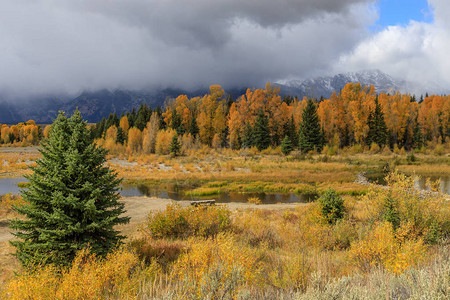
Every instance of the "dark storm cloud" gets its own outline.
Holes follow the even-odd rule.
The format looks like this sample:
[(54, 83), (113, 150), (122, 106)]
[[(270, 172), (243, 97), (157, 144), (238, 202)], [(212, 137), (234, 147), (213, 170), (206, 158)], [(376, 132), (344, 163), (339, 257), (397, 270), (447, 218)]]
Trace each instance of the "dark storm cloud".
[(192, 88), (217, 83), (227, 86), (240, 85), (260, 85), (269, 80), (313, 75), (327, 69), (330, 64), (343, 53), (352, 49), (361, 38), (366, 36), (366, 25), (371, 23), (376, 16), (370, 8), (371, 1), (282, 0), (278, 1), (258, 0), (239, 1), (235, 0), (192, 0), (188, 1), (162, 0), (97, 0), (66, 1), (62, 0), (7, 0), (0, 5), (0, 93), (12, 95), (29, 95), (51, 93), (75, 93), (84, 89), (115, 88), (137, 89), (158, 86), (172, 86), (184, 88)]

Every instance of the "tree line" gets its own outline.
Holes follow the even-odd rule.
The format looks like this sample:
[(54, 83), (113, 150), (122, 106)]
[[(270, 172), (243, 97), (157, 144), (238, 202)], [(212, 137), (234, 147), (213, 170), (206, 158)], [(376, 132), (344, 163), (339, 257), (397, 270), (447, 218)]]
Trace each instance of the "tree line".
[(91, 129), (96, 138), (127, 145), (127, 151), (168, 154), (174, 136), (177, 136), (180, 143), (187, 146), (196, 144), (205, 145), (215, 148), (228, 148), (237, 149), (255, 147), (259, 150), (280, 146), (287, 151), (297, 148), (305, 152), (313, 150), (319, 151), (327, 144), (341, 148), (358, 144), (369, 147), (376, 145), (380, 148), (387, 147), (393, 150), (394, 146), (408, 150), (421, 148), (429, 142), (445, 143), (450, 135), (450, 96), (427, 95), (418, 102), (413, 95), (397, 93), (391, 94), (384, 93), (376, 94), (373, 86), (363, 86), (359, 83), (349, 83), (340, 92), (332, 94), (330, 98), (317, 101), (308, 98), (298, 99), (290, 96), (280, 97), (279, 89), (269, 84), (263, 89), (249, 89), (234, 102), (219, 85), (210, 86), (210, 92), (202, 97), (189, 98), (185, 95), (181, 95), (167, 103), (164, 109), (158, 108), (153, 110), (144, 104), (137, 111), (133, 110), (118, 117), (113, 114), (95, 125)]
[[(420, 149), (428, 143), (445, 143), (450, 136), (450, 96), (428, 95), (417, 101), (413, 95), (396, 93), (392, 94), (382, 93), (377, 94), (373, 86), (363, 86), (359, 83), (349, 83), (341, 91), (333, 93), (330, 98), (319, 101), (307, 98), (299, 99), (289, 96), (280, 97), (279, 89), (268, 83), (264, 89), (247, 89), (246, 93), (234, 100), (218, 85), (212, 85), (208, 93), (201, 97), (189, 97), (182, 95), (167, 102), (164, 108), (158, 107), (154, 109), (144, 104), (120, 115), (114, 113), (95, 124), (90, 124), (89, 129), (92, 137), (109, 150), (120, 145), (129, 152), (168, 154), (176, 136), (178, 144), (186, 148), (206, 145), (215, 148), (226, 148), (237, 149), (255, 147), (259, 150), (281, 146), (284, 153), (296, 148), (305, 152), (313, 150), (319, 151), (326, 145), (338, 148), (360, 145), (370, 148), (375, 145), (380, 148), (389, 148)], [(42, 136), (48, 137), (48, 129), (44, 128)]]

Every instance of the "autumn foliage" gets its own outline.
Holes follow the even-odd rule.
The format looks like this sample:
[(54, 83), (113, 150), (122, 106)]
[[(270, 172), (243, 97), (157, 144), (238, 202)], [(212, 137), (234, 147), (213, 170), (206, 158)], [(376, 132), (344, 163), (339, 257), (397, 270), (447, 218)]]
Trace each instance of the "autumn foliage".
[[(218, 85), (212, 85), (205, 96), (190, 98), (186, 95), (181, 95), (166, 102), (165, 108), (152, 109), (144, 104), (139, 108), (123, 114), (120, 118), (114, 114), (96, 124), (90, 126), (91, 133), (98, 143), (113, 152), (144, 153), (168, 154), (171, 139), (175, 131), (179, 138), (182, 154), (201, 144), (216, 149), (223, 148), (240, 149), (255, 146), (261, 150), (268, 146), (279, 147), (284, 139), (288, 135), (294, 149), (298, 147), (300, 129), (305, 127), (303, 115), (308, 102), (308, 98), (299, 99), (288, 96), (280, 97), (280, 89), (268, 83), (264, 89), (247, 89), (245, 93), (234, 100)], [(314, 125), (314, 132), (319, 132), (323, 138), (316, 150), (320, 151), (323, 143), (325, 151), (335, 153), (340, 148), (350, 148), (354, 147), (375, 152), (383, 151), (385, 146), (391, 150), (403, 150), (420, 149), (428, 144), (438, 148), (449, 140), (450, 132), (450, 96), (430, 95), (417, 102), (415, 96), (397, 93), (391, 94), (381, 93), (377, 94), (373, 86), (363, 86), (359, 83), (348, 83), (341, 91), (333, 93), (329, 99), (323, 99), (319, 102), (313, 101), (318, 117), (319, 125)], [(42, 136), (48, 139), (49, 125), (42, 129), (31, 120), (17, 125), (0, 125), (0, 143), (5, 144), (17, 143), (36, 144)], [(258, 118), (267, 120), (267, 129), (261, 130)], [(379, 133), (382, 128), (381, 137), (374, 138), (374, 133)], [(263, 143), (257, 142), (253, 139), (268, 141)]]

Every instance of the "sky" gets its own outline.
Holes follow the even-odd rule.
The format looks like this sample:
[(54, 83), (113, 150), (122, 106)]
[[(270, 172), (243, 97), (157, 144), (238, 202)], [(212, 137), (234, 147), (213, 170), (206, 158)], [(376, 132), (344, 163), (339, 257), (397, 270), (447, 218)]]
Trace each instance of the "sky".
[(279, 0), (99, 0), (2, 0), (0, 6), (0, 94), (3, 99), (27, 98), (51, 94), (74, 95), (84, 90), (111, 89), (149, 89), (170, 87), (193, 89), (219, 84), (225, 87), (263, 87), (266, 81), (275, 82), (370, 69), (378, 69), (400, 79), (433, 83), (450, 88), (450, 60), (447, 53), (450, 48), (450, 0)]
[(375, 29), (382, 30), (387, 26), (403, 26), (407, 25), (412, 20), (420, 22), (425, 22), (430, 23), (432, 20), (432, 13), (427, 1), (428, 0), (381, 0), (375, 4), (377, 9), (379, 10), (379, 17), (374, 27)]

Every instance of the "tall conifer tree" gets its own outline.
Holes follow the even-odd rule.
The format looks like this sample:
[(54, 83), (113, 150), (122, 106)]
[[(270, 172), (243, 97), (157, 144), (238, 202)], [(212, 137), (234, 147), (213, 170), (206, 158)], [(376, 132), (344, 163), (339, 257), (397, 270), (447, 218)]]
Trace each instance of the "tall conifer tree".
[(17, 230), (14, 234), (19, 240), (10, 242), (16, 249), (16, 256), (23, 265), (37, 263), (61, 265), (66, 265), (70, 263), (78, 250), (89, 247), (93, 253), (103, 256), (117, 246), (123, 238), (113, 227), (119, 224), (127, 223), (130, 218), (121, 216), (124, 212), (124, 204), (117, 201), (120, 197), (118, 191), (121, 180), (108, 167), (104, 166), (107, 150), (97, 147), (94, 143), (78, 110), (69, 119), (61, 111), (51, 127), (49, 139), (42, 141), (40, 151), (42, 158), (36, 161), (37, 165), (31, 169), (35, 172), (27, 177), (30, 183), (27, 189), (22, 191), (23, 200), (28, 204), (21, 206), (16, 206), (14, 210), (27, 218), (12, 220), (11, 228)]
[(377, 98), (375, 100), (375, 107), (374, 111), (369, 114), (368, 122), (369, 130), (367, 138), (367, 144), (370, 145), (375, 142), (379, 147), (382, 148), (386, 145), (388, 137), (388, 130), (384, 119), (384, 115), (382, 110)]
[(260, 151), (266, 149), (270, 146), (271, 138), (270, 140), (270, 135), (269, 122), (267, 117), (262, 109), (260, 109), (257, 116), (253, 131), (254, 143), (258, 150)]
[(317, 113), (317, 109), (312, 99), (308, 99), (307, 105), (304, 109), (302, 115), (302, 122), (300, 126), (299, 133), (299, 148), (302, 152), (306, 152), (310, 151), (315, 150), (320, 152), (322, 150), (324, 143), (323, 133), (321, 129), (319, 117)]

